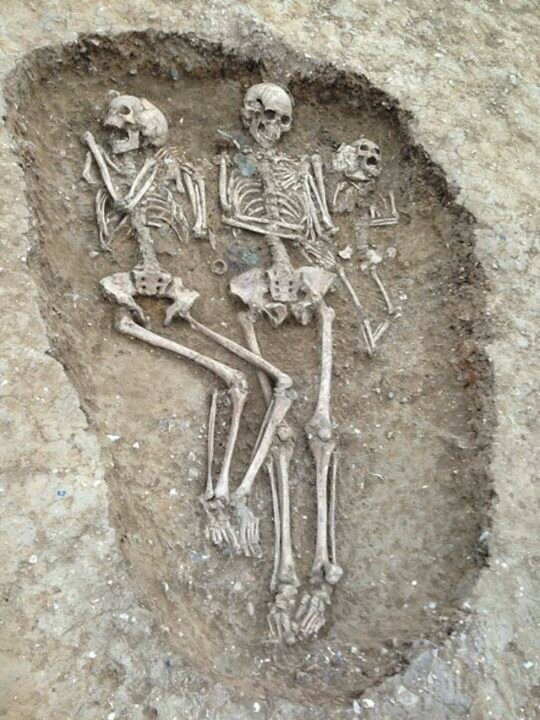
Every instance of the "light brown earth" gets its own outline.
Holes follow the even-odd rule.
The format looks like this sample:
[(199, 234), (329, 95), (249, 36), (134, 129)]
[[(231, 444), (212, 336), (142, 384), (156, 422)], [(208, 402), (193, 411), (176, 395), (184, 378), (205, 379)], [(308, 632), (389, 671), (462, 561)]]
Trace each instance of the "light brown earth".
[[(254, 37), (247, 7), (235, 24), (231, 5), (224, 27), (218, 6), (207, 6), (206, 40), (225, 39), (232, 56), (215, 45), (174, 36), (171, 31), (196, 29), (178, 6), (159, 5), (155, 17), (129, 25), (118, 4), (113, 33), (61, 49), (62, 31), (59, 26), (54, 51), (28, 53), (7, 79), (6, 136), (26, 185), (6, 187), (4, 292), (11, 324), (6, 331), (2, 421), (7, 433), (5, 452), (6, 541), (3, 708), (6, 718), (314, 718), (366, 716), (384, 718), (535, 718), (538, 703), (534, 633), (534, 495), (528, 496), (526, 434), (532, 417), (529, 324), (512, 273), (520, 273), (525, 299), (530, 275), (525, 227), (511, 246), (511, 222), (517, 223), (514, 207), (527, 207), (526, 161), (514, 166), (503, 135), (522, 117), (487, 116), (493, 141), (481, 140), (472, 109), (466, 126), (461, 105), (478, 97), (471, 80), (450, 91), (453, 66), (441, 67), (447, 105), (438, 126), (431, 119), (438, 100), (437, 87), (424, 80), (421, 68), (390, 72), (376, 46), (367, 77), (390, 96), (370, 86), (351, 57), (368, 58), (355, 39), (353, 8), (344, 3), (318, 9), (332, 20), (318, 19), (321, 63), (298, 54), (264, 30)], [(135, 249), (119, 238), (112, 257), (98, 254), (92, 190), (80, 178), (85, 153), (80, 138), (87, 128), (97, 133), (110, 88), (146, 96), (164, 110), (171, 124), (171, 141), (203, 165), (210, 189), (216, 185), (215, 130), (236, 128), (243, 89), (262, 79), (282, 78), (287, 72), (296, 99), (295, 124), (282, 149), (294, 155), (316, 147), (327, 160), (338, 142), (366, 135), (379, 143), (384, 153), (383, 189), (394, 189), (402, 222), (372, 235), (378, 249), (397, 248), (380, 273), (404, 310), (373, 361), (362, 352), (350, 306), (341, 288), (330, 297), (336, 312), (334, 410), (342, 464), (339, 480), (338, 543), (345, 577), (337, 589), (328, 625), (319, 640), (279, 651), (265, 640), (271, 566), (271, 506), (266, 477), (260, 476), (254, 503), (263, 520), (264, 559), (257, 561), (222, 557), (205, 541), (198, 497), (204, 484), (207, 402), (215, 380), (187, 364), (119, 337), (112, 329), (112, 307), (98, 294), (98, 279), (135, 263)], [(293, 466), (294, 537), (302, 579), (307, 587), (315, 531), (313, 468), (301, 431), (312, 410), (318, 370), (316, 326), (273, 329), (260, 324), (260, 340), (267, 357), (292, 375), (300, 398), (291, 415), (300, 436)], [(240, 341), (235, 305), (226, 294), (226, 280), (266, 255), (259, 242), (234, 239), (220, 224), (213, 196), (209, 215), (217, 236), (216, 254), (205, 243), (192, 243), (162, 256), (163, 263), (200, 292), (196, 317)], [(102, 23), (66, 3), (44, 13), (20, 7), (27, 35), (41, 22), (94, 32)], [(250, 375), (251, 394), (233, 470), (237, 479), (248, 458), (263, 412), (255, 376)], [(153, 328), (222, 359), (232, 360), (179, 324), (162, 329), (163, 307), (148, 305)], [(417, 22), (416, 58), (439, 56), (429, 33), (443, 33), (427, 16)], [(407, 57), (393, 7), (377, 17), (388, 25), (387, 52)], [(349, 275), (375, 315), (383, 309), (364, 274), (352, 268)], [(493, 175), (491, 151), (497, 144), (510, 184)], [(228, 259), (230, 274), (217, 278), (209, 268), (216, 256)], [(119, 30), (144, 29), (151, 23), (168, 33), (114, 36)], [(291, 20), (289, 42), (300, 45), (312, 19), (303, 28)], [(336, 41), (349, 67), (340, 73), (332, 67)], [(501, 486), (501, 458), (509, 458), (503, 483), (512, 480), (513, 498)], [(529, 131), (523, 111), (523, 126), (512, 138), (526, 146)], [(344, 222), (336, 246), (346, 246), (352, 231)], [(516, 501), (519, 521), (499, 518)], [(433, 132), (443, 124), (449, 128), (434, 147)], [(487, 35), (480, 47), (488, 58), (494, 38)], [(515, 344), (498, 349), (515, 326)], [(508, 391), (497, 370), (511, 369)], [(446, 33), (443, 55), (457, 51)], [(511, 92), (527, 93), (506, 74)], [(221, 403), (220, 423), (227, 423), (227, 403)], [(493, 539), (511, 532), (511, 546)], [(415, 111), (414, 123), (395, 102)], [(281, 9), (298, 15), (301, 2)], [(456, 24), (468, 11), (457, 3)], [(521, 450), (509, 450), (515, 432)], [(28, 231), (18, 246), (16, 231)]]

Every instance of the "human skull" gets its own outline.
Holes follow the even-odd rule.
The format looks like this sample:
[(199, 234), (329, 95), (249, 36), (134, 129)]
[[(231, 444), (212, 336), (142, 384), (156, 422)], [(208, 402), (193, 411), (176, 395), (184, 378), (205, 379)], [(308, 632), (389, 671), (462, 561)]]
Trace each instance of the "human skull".
[(137, 149), (144, 144), (160, 147), (166, 143), (168, 132), (168, 126), (166, 118), (160, 110), (146, 99), (128, 95), (119, 95), (111, 100), (103, 125), (122, 135), (122, 137), (112, 137), (111, 144), (113, 154), (118, 154)]
[(365, 138), (361, 138), (350, 145), (342, 144), (336, 151), (333, 162), (333, 166), (334, 170), (341, 172), (350, 180), (360, 182), (365, 182), (373, 180), (379, 176), (382, 168), (381, 163), (381, 151), (377, 144)]
[(286, 90), (278, 85), (270, 83), (260, 83), (249, 88), (245, 94), (242, 112), (244, 125), (258, 144), (265, 148), (270, 148), (279, 141), (283, 133), (290, 130), (292, 123), (292, 116), (293, 100)]

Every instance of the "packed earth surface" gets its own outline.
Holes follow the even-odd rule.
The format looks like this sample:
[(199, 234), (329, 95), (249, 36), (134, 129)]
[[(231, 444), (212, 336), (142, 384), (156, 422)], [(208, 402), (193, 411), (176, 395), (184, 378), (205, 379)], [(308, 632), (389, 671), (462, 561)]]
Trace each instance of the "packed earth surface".
[[(526, 181), (529, 164), (517, 163), (503, 135), (514, 128), (514, 145), (532, 143), (533, 127), (526, 124), (527, 64), (504, 75), (509, 85), (487, 100), (468, 78), (454, 79), (457, 60), (437, 65), (445, 95), (412, 63), (407, 76), (382, 66), (384, 54), (374, 38), (356, 46), (354, 4), (329, 3), (316, 14), (302, 3), (273, 3), (264, 10), (225, 2), (206, 5), (204, 30), (185, 4), (163, 2), (128, 13), (120, 0), (93, 14), (77, 2), (52, 3), (48, 12), (15, 2), (4, 72), (3, 160), (14, 179), (2, 189), (3, 315), (12, 319), (3, 339), (1, 421), (4, 432), (2, 497), (5, 540), (0, 708), (5, 718), (160, 719), (201, 718), (536, 718), (539, 711), (537, 619), (538, 500), (527, 433), (533, 431), (533, 338), (528, 309), (533, 300), (534, 225)], [(114, 332), (114, 308), (99, 291), (99, 279), (137, 263), (135, 242), (119, 234), (108, 254), (99, 247), (94, 205), (95, 191), (81, 176), (86, 150), (81, 137), (89, 129), (106, 145), (103, 117), (113, 90), (147, 98), (166, 114), (172, 142), (205, 174), (214, 244), (162, 235), (158, 247), (161, 264), (201, 294), (192, 311), (199, 321), (242, 343), (237, 315), (243, 306), (227, 292), (230, 278), (269, 259), (263, 242), (222, 225), (218, 205), (218, 130), (233, 135), (241, 130), (240, 109), (245, 89), (262, 80), (286, 82), (295, 99), (293, 126), (279, 149), (295, 157), (318, 151), (327, 164), (340, 143), (368, 137), (382, 149), (381, 191), (394, 193), (401, 220), (395, 226), (373, 229), (370, 238), (382, 258), (380, 274), (401, 311), (371, 359), (366, 354), (350, 299), (338, 283), (328, 302), (336, 310), (332, 410), (340, 459), (337, 500), (338, 560), (345, 570), (320, 637), (287, 647), (270, 641), (267, 620), (273, 537), (271, 492), (265, 472), (260, 472), (251, 506), (261, 518), (262, 559), (224, 556), (207, 541), (200, 497), (205, 486), (209, 396), (219, 390), (217, 450), (221, 454), (231, 411), (225, 388), (204, 370)], [(291, 375), (298, 397), (289, 415), (298, 438), (291, 473), (294, 547), (302, 586), (308, 591), (316, 524), (314, 467), (303, 429), (315, 406), (320, 356), (318, 324), (273, 327), (261, 320), (256, 329), (265, 358)], [(250, 391), (233, 465), (233, 483), (240, 482), (265, 411), (255, 372), (178, 321), (165, 329), (163, 302), (143, 301), (153, 330), (247, 372)], [(452, 16), (433, 18), (420, 1), (408, 10), (420, 57), (460, 56), (442, 27)], [(353, 257), (343, 265), (374, 319), (385, 315), (381, 295)], [(478, 5), (474, 27), (486, 30), (477, 50), (487, 74), (499, 26), (487, 3)], [(414, 55), (414, 48), (397, 47), (396, 7), (377, 11), (388, 52)], [(344, 217), (332, 242), (335, 254), (354, 244), (352, 220)], [(509, 92), (519, 94), (511, 117), (503, 112)], [(521, 57), (519, 27), (510, 25), (517, 60)], [(528, 16), (528, 5), (516, 3), (508, 18)], [(468, 10), (457, 2), (454, 23), (465, 23)], [(325, 31), (307, 51), (302, 45), (324, 24)], [(271, 7), (296, 19), (285, 28)], [(290, 248), (295, 267), (306, 263), (297, 248)], [(214, 273), (216, 259), (226, 261), (226, 274)], [(476, 107), (465, 119), (459, 102)]]

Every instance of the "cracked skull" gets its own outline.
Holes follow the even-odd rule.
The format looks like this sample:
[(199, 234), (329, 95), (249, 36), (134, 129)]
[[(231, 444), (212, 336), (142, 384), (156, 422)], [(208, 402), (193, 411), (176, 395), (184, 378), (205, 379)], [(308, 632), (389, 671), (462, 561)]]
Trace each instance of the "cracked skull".
[(377, 178), (381, 172), (381, 151), (377, 144), (365, 138), (361, 138), (350, 145), (342, 144), (336, 152), (333, 162), (333, 166), (335, 170), (341, 172), (350, 180), (364, 182)]
[(256, 142), (264, 148), (269, 148), (279, 141), (282, 134), (290, 130), (292, 123), (292, 114), (293, 102), (291, 96), (281, 86), (270, 83), (261, 83), (250, 87), (246, 93), (242, 110), (242, 116), (244, 124)]
[(111, 140), (112, 154), (118, 154), (137, 149), (145, 144), (161, 148), (166, 142), (168, 133), (168, 126), (166, 118), (160, 110), (146, 99), (128, 95), (120, 95), (111, 99), (103, 125), (112, 130), (114, 134)]

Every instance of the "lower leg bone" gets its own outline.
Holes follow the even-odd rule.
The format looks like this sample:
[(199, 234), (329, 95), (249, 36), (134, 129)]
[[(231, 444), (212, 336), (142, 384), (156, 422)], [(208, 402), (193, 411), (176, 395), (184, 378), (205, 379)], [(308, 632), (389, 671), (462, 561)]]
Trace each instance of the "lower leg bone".
[(336, 450), (333, 455), (330, 495), (329, 522), (329, 527), (330, 559), (331, 563), (335, 564), (337, 563), (336, 552), (336, 525), (335, 521), (336, 503), (336, 487), (338, 464), (338, 456)]
[[(246, 500), (251, 492), (254, 481), (268, 453), (277, 429), (284, 418), (295, 396), (291, 388), (292, 382), (289, 376), (282, 372), (258, 354), (214, 331), (194, 318), (187, 311), (183, 316), (193, 329), (210, 338), (257, 369), (269, 375), (275, 382), (272, 400), (268, 406), (250, 464), (240, 485), (231, 498), (234, 505), (240, 526), (239, 537), (253, 540), (243, 549), (246, 556), (258, 555), (258, 521), (247, 507)], [(224, 500), (228, 500), (228, 485), (225, 493), (225, 481), (218, 480), (215, 494)], [(233, 394), (233, 412), (235, 409), (235, 398)], [(231, 431), (237, 432), (234, 426)]]
[(334, 491), (332, 482), (330, 508), (330, 522), (328, 516), (328, 484), (330, 465), (335, 449), (330, 412), (332, 361), (332, 325), (335, 312), (323, 302), (320, 307), (322, 344), (321, 355), (321, 369), (319, 394), (315, 413), (306, 427), (308, 441), (314, 457), (316, 470), (317, 516), (316, 549), (310, 578), (316, 589), (311, 596), (305, 596), (299, 609), (300, 631), (304, 636), (316, 635), (325, 622), (325, 611), (330, 602), (332, 586), (336, 584), (342, 575), (342, 570), (329, 555), (329, 528), (332, 557), (335, 557), (335, 542), (332, 538), (334, 519)]
[(214, 491), (212, 473), (212, 469), (214, 453), (215, 431), (215, 424), (217, 409), (217, 391), (213, 391), (212, 396), (208, 424), (208, 438), (207, 479), (205, 495), (205, 499), (208, 500), (212, 499), (214, 495)]
[(229, 502), (229, 482), (230, 468), (239, 428), (241, 417), (247, 397), (247, 386), (235, 386), (229, 387), (229, 393), (232, 403), (232, 414), (229, 432), (223, 460), (219, 477), (215, 487), (215, 491), (214, 495), (216, 499)]
[[(295, 443), (292, 431), (286, 422), (282, 421), (277, 430), (276, 435), (277, 443), (267, 464), (271, 486), (274, 516), (274, 564), (270, 587), (275, 596), (268, 618), (271, 635), (290, 644), (295, 641), (295, 630), (292, 618), (297, 590), (299, 584), (296, 572), (292, 548), (290, 514), (289, 479), (289, 468)], [(247, 313), (242, 313), (239, 317), (249, 350), (257, 354), (261, 354), (253, 323)], [(258, 372), (262, 391), (268, 406), (272, 400), (272, 390), (266, 374)], [(279, 481), (276, 484), (276, 469)]]
[(273, 570), (270, 585), (271, 592), (274, 592), (277, 585), (277, 578), (281, 553), (280, 550), (281, 528), (280, 514), (278, 494), (276, 483), (274, 467), (272, 457), (267, 462), (267, 469), (270, 480), (271, 487), (273, 511), (274, 529), (274, 553)]
[[(133, 321), (128, 315), (124, 314), (116, 325), (116, 329), (121, 333), (143, 341), (154, 347), (167, 350), (179, 356), (190, 360), (210, 371), (228, 384), (233, 403), (233, 416), (226, 446), (225, 459), (212, 499), (205, 497), (207, 505), (205, 509), (209, 512), (215, 512), (210, 522), (208, 535), (214, 544), (238, 551), (239, 547), (229, 522), (223, 510), (223, 505), (229, 498), (229, 475), (230, 463), (236, 440), (240, 419), (247, 394), (247, 382), (243, 373), (209, 357), (203, 355), (191, 349), (142, 327)], [(206, 489), (208, 494), (208, 484)]]

